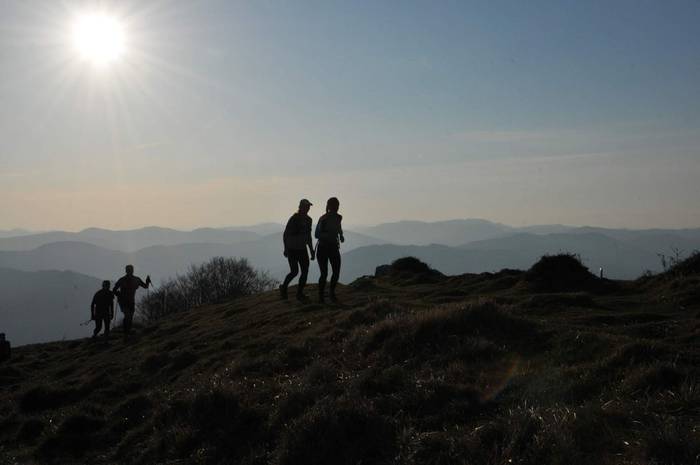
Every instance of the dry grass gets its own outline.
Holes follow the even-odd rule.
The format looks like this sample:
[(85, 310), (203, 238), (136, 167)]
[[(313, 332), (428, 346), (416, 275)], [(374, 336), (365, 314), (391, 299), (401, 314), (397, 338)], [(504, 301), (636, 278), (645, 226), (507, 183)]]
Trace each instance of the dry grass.
[(228, 304), (200, 308), (137, 330), (134, 340), (126, 344), (116, 337), (108, 346), (83, 340), (22, 347), (0, 370), (0, 463), (175, 463), (312, 464), (316, 463), (379, 464), (479, 464), (698, 463), (700, 451), (699, 325), (697, 290), (680, 287), (674, 292), (686, 302), (685, 307), (657, 298), (659, 290), (652, 281), (614, 284), (625, 292), (565, 291), (544, 294), (520, 284), (523, 274), (511, 272), (413, 281), (405, 276), (364, 279), (362, 286), (340, 287), (341, 306), (302, 305), (279, 301), (275, 293), (265, 293)]

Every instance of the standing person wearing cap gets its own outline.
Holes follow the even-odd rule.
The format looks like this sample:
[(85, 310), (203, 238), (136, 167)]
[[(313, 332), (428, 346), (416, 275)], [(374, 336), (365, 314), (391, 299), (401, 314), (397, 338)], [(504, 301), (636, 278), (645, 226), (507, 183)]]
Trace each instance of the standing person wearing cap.
[(308, 298), (302, 293), (307, 280), (309, 265), (309, 254), (307, 254), (307, 247), (310, 254), (311, 261), (315, 259), (315, 254), (311, 237), (312, 225), (312, 219), (307, 215), (312, 205), (307, 199), (302, 199), (299, 204), (298, 212), (292, 215), (288, 221), (283, 234), (284, 255), (288, 260), (290, 269), (290, 273), (285, 277), (284, 281), (280, 287), (280, 294), (282, 299), (286, 300), (288, 297), (287, 292), (289, 283), (301, 272), (298, 283), (296, 297), (300, 302), (308, 301)]

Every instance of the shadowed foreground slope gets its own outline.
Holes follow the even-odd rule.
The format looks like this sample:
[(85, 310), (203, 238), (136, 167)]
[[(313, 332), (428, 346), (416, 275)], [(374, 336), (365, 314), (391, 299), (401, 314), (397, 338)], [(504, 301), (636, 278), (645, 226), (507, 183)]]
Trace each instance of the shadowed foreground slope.
[(697, 276), (684, 276), (685, 285), (672, 285), (672, 278), (615, 284), (587, 292), (536, 293), (523, 273), (515, 271), (455, 277), (424, 276), (407, 271), (378, 278), (364, 278), (339, 290), (343, 306), (302, 305), (279, 301), (276, 293), (268, 293), (221, 305), (204, 307), (138, 330), (136, 340), (126, 345), (116, 339), (107, 346), (83, 340), (22, 347), (9, 364), (1, 365), (0, 456), (5, 462), (86, 463), (132, 463), (427, 464), (470, 463), (478, 464), (697, 463), (700, 452), (699, 302), (694, 296), (700, 282)]

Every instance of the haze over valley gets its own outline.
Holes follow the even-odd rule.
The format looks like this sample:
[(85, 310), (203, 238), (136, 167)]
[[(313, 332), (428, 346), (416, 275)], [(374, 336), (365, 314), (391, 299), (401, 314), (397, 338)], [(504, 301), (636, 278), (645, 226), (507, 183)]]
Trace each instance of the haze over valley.
[[(239, 228), (204, 228), (188, 231), (156, 227), (119, 231), (91, 228), (78, 232), (55, 231), (0, 238), (0, 266), (5, 274), (6, 303), (0, 307), (0, 324), (19, 343), (37, 342), (77, 336), (85, 332), (78, 325), (85, 321), (91, 297), (105, 278), (113, 282), (122, 275), (125, 264), (134, 264), (139, 276), (151, 275), (156, 286), (167, 279), (187, 272), (191, 265), (197, 265), (217, 256), (246, 258), (254, 268), (267, 272), (273, 279), (281, 280), (288, 271), (282, 252), (281, 226), (270, 223)], [(596, 275), (602, 267), (605, 276), (612, 279), (636, 279), (644, 273), (662, 271), (661, 254), (671, 258), (676, 251), (686, 255), (700, 248), (700, 229), (660, 230), (637, 230), (551, 225), (515, 227), (483, 220), (468, 219), (437, 222), (404, 221), (357, 228), (358, 232), (346, 231), (346, 241), (342, 246), (343, 271), (340, 282), (349, 283), (362, 276), (374, 274), (375, 268), (406, 256), (414, 256), (447, 275), (493, 272), (506, 268), (527, 269), (544, 254), (571, 253), (580, 255), (583, 263)], [(318, 269), (314, 266), (310, 268), (309, 281), (318, 280)]]

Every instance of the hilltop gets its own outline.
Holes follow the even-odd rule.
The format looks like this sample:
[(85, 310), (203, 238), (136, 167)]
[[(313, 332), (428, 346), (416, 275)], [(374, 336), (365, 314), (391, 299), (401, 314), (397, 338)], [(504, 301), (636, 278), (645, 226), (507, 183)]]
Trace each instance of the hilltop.
[[(379, 277), (364, 277), (340, 289), (341, 306), (281, 302), (275, 291), (171, 316), (156, 325), (138, 328), (135, 339), (126, 345), (116, 337), (108, 346), (85, 339), (20, 347), (0, 370), (0, 458), (7, 463), (72, 463), (421, 464), (474, 463), (483, 464), (697, 463), (700, 452), (700, 344), (700, 278), (695, 267), (629, 282), (601, 280), (564, 260), (544, 260), (526, 272), (514, 270), (447, 277), (419, 264), (390, 270)], [(558, 275), (551, 267), (566, 269), (568, 282), (548, 286), (547, 276)]]

